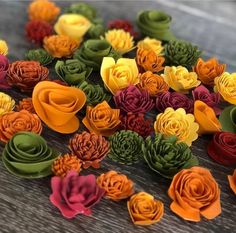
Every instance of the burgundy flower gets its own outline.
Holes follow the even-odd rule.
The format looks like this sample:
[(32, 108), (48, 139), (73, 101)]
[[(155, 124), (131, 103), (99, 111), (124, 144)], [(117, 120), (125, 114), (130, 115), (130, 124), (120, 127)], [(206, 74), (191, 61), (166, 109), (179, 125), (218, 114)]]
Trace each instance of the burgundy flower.
[(130, 86), (120, 91), (118, 91), (114, 97), (114, 100), (117, 108), (124, 112), (141, 113), (145, 113), (149, 111), (153, 108), (154, 104), (148, 92), (148, 91), (139, 89), (135, 86), (134, 85), (130, 85)]
[(8, 70), (9, 68), (9, 62), (7, 58), (3, 55), (0, 54), (0, 88), (1, 88), (5, 89), (10, 88), (10, 87), (7, 82), (5, 78)]
[(210, 92), (205, 86), (201, 85), (200, 85), (192, 91), (192, 93), (194, 101), (199, 100), (203, 102), (213, 109), (215, 111), (216, 115), (218, 115), (220, 114), (222, 110), (216, 106), (219, 104), (220, 100), (220, 94), (218, 93), (210, 93)]
[(185, 95), (181, 93), (173, 92), (164, 92), (158, 94), (156, 100), (156, 107), (158, 111), (163, 112), (167, 107), (171, 107), (176, 110), (176, 109), (180, 108), (184, 108), (185, 109), (187, 113), (193, 113), (193, 108), (194, 104), (193, 100), (189, 98)]
[(213, 139), (209, 144), (207, 148), (208, 154), (212, 159), (221, 164), (228, 166), (234, 166), (236, 163), (236, 134), (228, 132), (218, 132), (214, 134)]
[(78, 214), (91, 215), (91, 207), (100, 201), (100, 200), (104, 194), (104, 190), (99, 187), (96, 183), (96, 177), (92, 174), (85, 176), (79, 176), (76, 171), (69, 171), (66, 176), (62, 178), (57, 176), (52, 177), (51, 182), (52, 193), (50, 196), (50, 200), (61, 212), (64, 217), (68, 218), (72, 218)]

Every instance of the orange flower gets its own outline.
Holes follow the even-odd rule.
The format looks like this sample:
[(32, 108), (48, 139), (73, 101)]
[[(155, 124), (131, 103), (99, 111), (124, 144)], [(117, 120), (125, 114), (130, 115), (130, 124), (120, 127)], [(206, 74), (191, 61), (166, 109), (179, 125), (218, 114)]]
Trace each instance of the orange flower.
[(65, 35), (51, 35), (53, 36), (45, 37), (44, 40), (44, 47), (47, 51), (50, 54), (54, 57), (58, 58), (67, 57), (71, 57), (74, 51), (78, 48), (79, 44), (79, 42)]
[(193, 69), (197, 74), (200, 81), (204, 84), (212, 86), (214, 85), (214, 79), (219, 76), (225, 71), (226, 65), (227, 64), (219, 64), (216, 58), (212, 58), (205, 62), (203, 59), (199, 58), (197, 62), (197, 63)]
[(170, 206), (171, 210), (185, 220), (199, 222), (200, 220), (200, 215), (201, 215), (208, 219), (212, 219), (216, 217), (221, 213), (220, 196), (220, 190), (215, 180), (211, 174), (209, 170), (201, 167), (193, 167), (189, 169), (184, 169), (175, 175), (169, 188), (168, 193), (169, 196), (173, 201)]
[(103, 103), (98, 104), (94, 107), (91, 106), (87, 106), (86, 115), (84, 119), (83, 118), (83, 123), (90, 132), (95, 132), (96, 134), (100, 134), (103, 136), (109, 136), (113, 134), (118, 129), (120, 122), (119, 116), (120, 114), (120, 110), (118, 109), (112, 109), (106, 101), (101, 102)]
[(66, 154), (62, 156), (60, 156), (55, 160), (54, 161), (52, 165), (52, 169), (53, 173), (57, 176), (63, 177), (71, 170), (73, 170), (79, 173), (81, 170), (81, 161), (74, 155)]
[(16, 107), (17, 111), (23, 110), (27, 110), (28, 112), (35, 113), (34, 106), (33, 108), (32, 98), (24, 98), (20, 101), (19, 102), (18, 106), (17, 104)]
[(139, 75), (139, 79), (140, 81), (138, 85), (139, 88), (143, 90), (147, 90), (151, 96), (157, 96), (158, 93), (160, 93), (168, 91), (169, 87), (167, 83), (166, 83), (162, 77), (156, 74), (154, 74), (150, 71), (147, 71)]
[(141, 66), (145, 71), (158, 72), (164, 69), (164, 67), (162, 66), (165, 60), (165, 58), (161, 56), (158, 56), (153, 50), (143, 49), (138, 49), (136, 54), (136, 58), (137, 64)]
[(46, 21), (50, 23), (54, 21), (56, 19), (60, 12), (60, 8), (54, 4), (54, 3), (47, 0), (35, 0), (29, 5), (28, 9), (29, 19), (32, 20), (39, 20)]
[(149, 225), (157, 222), (160, 221), (160, 220), (164, 213), (164, 206), (162, 202), (158, 200), (155, 200), (153, 196), (145, 192), (139, 192), (131, 197), (129, 201), (127, 203), (128, 210), (131, 218), (134, 224), (139, 225)]
[(105, 196), (115, 201), (117, 201), (128, 198), (130, 196), (134, 193), (133, 184), (133, 182), (129, 179), (128, 179), (126, 175), (117, 173), (116, 171), (109, 171), (109, 172), (101, 174), (97, 179), (97, 183), (101, 188), (105, 190)]
[(0, 140), (4, 142), (8, 142), (15, 133), (22, 131), (35, 132), (33, 133), (41, 134), (42, 129), (42, 125), (40, 120), (36, 114), (33, 114), (25, 110), (21, 110), (20, 112), (10, 112), (5, 114), (0, 117)]
[(228, 175), (228, 179), (230, 187), (235, 194), (236, 194), (236, 169), (234, 169), (233, 175)]

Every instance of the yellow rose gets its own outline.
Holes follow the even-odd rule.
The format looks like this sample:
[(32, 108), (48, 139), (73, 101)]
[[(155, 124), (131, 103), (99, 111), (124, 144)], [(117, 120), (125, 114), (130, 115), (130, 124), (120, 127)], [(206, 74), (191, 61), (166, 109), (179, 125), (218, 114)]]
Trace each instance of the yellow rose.
[(8, 47), (6, 41), (2, 40), (0, 40), (0, 54), (3, 55), (7, 55), (8, 53)]
[(123, 89), (127, 87), (131, 84), (135, 85), (139, 83), (138, 73), (138, 68), (135, 59), (121, 58), (117, 60), (117, 62), (111, 57), (104, 57), (102, 63), (100, 73), (103, 81), (106, 87), (110, 90), (112, 94), (114, 94), (119, 90)]
[(164, 74), (162, 74), (162, 76), (167, 84), (174, 90), (178, 92), (184, 93), (188, 93), (189, 90), (200, 85), (201, 82), (197, 79), (198, 77), (196, 73), (194, 72), (189, 72), (185, 67), (181, 66), (176, 66), (178, 67), (172, 66), (173, 67), (166, 66), (164, 70)]
[(231, 74), (227, 72), (225, 72), (220, 76), (215, 78), (214, 82), (215, 84), (214, 90), (217, 92), (219, 92), (222, 97), (224, 98), (224, 100), (232, 104), (236, 105), (236, 73), (233, 73)]
[(8, 95), (2, 92), (0, 92), (0, 116), (8, 112), (10, 112), (14, 109), (15, 105), (15, 101)]
[(197, 132), (199, 128), (199, 126), (195, 121), (194, 115), (190, 114), (186, 114), (185, 110), (182, 108), (177, 108), (179, 109), (175, 110), (172, 108), (168, 107), (163, 113), (158, 114), (156, 120), (154, 124), (154, 128), (157, 133), (161, 133), (165, 135), (166, 136), (174, 135), (178, 137), (178, 141), (180, 142), (184, 142), (189, 146), (191, 146), (192, 142), (198, 138), (198, 136)]
[(77, 14), (63, 14), (65, 15), (61, 15), (58, 20), (54, 27), (55, 30), (57, 34), (62, 35), (66, 35), (70, 37), (79, 41), (81, 41), (82, 38), (89, 29), (91, 27), (91, 23), (88, 19), (81, 15)]
[(139, 41), (137, 45), (138, 48), (141, 49), (145, 49), (154, 51), (157, 55), (161, 55), (164, 48), (162, 45), (161, 41), (160, 41), (156, 39), (152, 39), (148, 37), (144, 38), (144, 40)]

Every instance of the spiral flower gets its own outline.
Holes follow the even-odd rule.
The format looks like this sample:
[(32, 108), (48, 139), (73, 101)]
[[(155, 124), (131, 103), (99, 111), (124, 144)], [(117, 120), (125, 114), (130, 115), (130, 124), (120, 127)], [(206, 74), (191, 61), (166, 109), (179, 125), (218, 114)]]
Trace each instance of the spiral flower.
[(0, 54), (0, 88), (7, 89), (10, 87), (7, 82), (6, 79), (6, 75), (9, 68), (9, 60), (5, 56)]
[(219, 121), (220, 121), (222, 128), (223, 131), (235, 133), (236, 135), (236, 106), (232, 105), (227, 107), (222, 111), (222, 112), (219, 117)]
[(230, 187), (234, 193), (235, 195), (236, 193), (236, 169), (234, 169), (234, 171), (232, 175), (228, 175), (228, 179)]
[(92, 39), (98, 39), (104, 36), (105, 32), (105, 28), (103, 24), (102, 23), (98, 23), (96, 24), (92, 24), (87, 33), (88, 37)]
[(34, 114), (35, 112), (34, 107), (32, 102), (32, 98), (24, 98), (20, 101), (19, 102), (17, 106), (16, 104), (16, 107), (17, 111), (26, 110), (29, 112)]
[(151, 50), (155, 52), (157, 56), (162, 55), (162, 53), (164, 49), (163, 45), (162, 47), (162, 42), (158, 40), (151, 38), (147, 37), (137, 43), (137, 45), (138, 49)]
[(5, 40), (0, 40), (0, 54), (6, 56), (8, 53), (8, 46)]
[(8, 95), (2, 92), (0, 92), (0, 116), (1, 116), (6, 113), (10, 112), (14, 109), (15, 105), (15, 103), (14, 99), (13, 99)]
[(36, 61), (40, 63), (40, 64), (44, 66), (50, 64), (53, 60), (54, 59), (46, 50), (42, 49), (32, 49), (34, 50), (29, 50), (26, 54), (25, 56), (27, 60), (32, 61)]

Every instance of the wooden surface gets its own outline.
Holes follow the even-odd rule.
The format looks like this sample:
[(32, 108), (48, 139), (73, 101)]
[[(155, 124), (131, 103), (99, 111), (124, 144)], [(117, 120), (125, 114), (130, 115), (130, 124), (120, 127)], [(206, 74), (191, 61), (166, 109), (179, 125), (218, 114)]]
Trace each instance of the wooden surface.
[[(165, 214), (160, 222), (149, 227), (137, 227), (132, 224), (126, 206), (126, 201), (117, 203), (104, 199), (93, 208), (93, 214), (90, 218), (80, 215), (71, 220), (64, 219), (56, 208), (50, 203), (48, 198), (51, 192), (50, 187), (50, 178), (35, 180), (26, 180), (17, 178), (7, 172), (0, 161), (0, 233), (39, 233), (50, 232), (73, 233), (77, 232), (120, 233), (145, 233), (152, 232), (167, 233), (198, 232), (202, 233), (235, 232), (236, 213), (235, 202), (235, 196), (229, 188), (226, 175), (232, 173), (233, 169), (216, 164), (206, 155), (206, 146), (211, 137), (204, 137), (197, 140), (192, 147), (193, 153), (199, 157), (200, 165), (210, 169), (221, 187), (222, 215), (211, 221), (202, 220), (199, 224), (184, 221), (169, 210), (170, 200), (167, 193), (170, 182), (151, 171), (143, 162), (133, 166), (123, 166), (112, 162), (107, 158), (102, 163), (102, 168), (98, 170), (89, 169), (82, 174), (93, 173), (97, 175), (112, 169), (125, 173), (134, 181), (136, 190), (149, 192), (165, 203)], [(116, 18), (126, 18), (134, 21), (137, 12), (143, 9), (159, 9), (168, 12), (173, 18), (173, 31), (177, 37), (188, 40), (199, 45), (205, 52), (203, 57), (217, 56), (223, 62), (227, 63), (229, 72), (236, 71), (236, 30), (235, 17), (236, 3), (232, 1), (171, 1), (165, 0), (147, 1), (113, 1), (92, 1), (91, 4), (95, 6), (105, 21)], [(26, 10), (28, 1), (0, 0), (0, 37), (8, 41), (10, 49), (9, 57), (11, 61), (22, 59), (25, 52), (32, 47), (24, 38), (24, 25), (27, 21)], [(67, 152), (66, 146), (71, 135), (64, 136), (45, 128), (42, 135), (52, 145), (63, 152)], [(13, 90), (6, 92), (18, 101), (24, 97), (18, 90)], [(63, 7), (68, 6), (71, 1), (58, 1), (59, 5)], [(0, 149), (2, 151), (3, 145)]]

